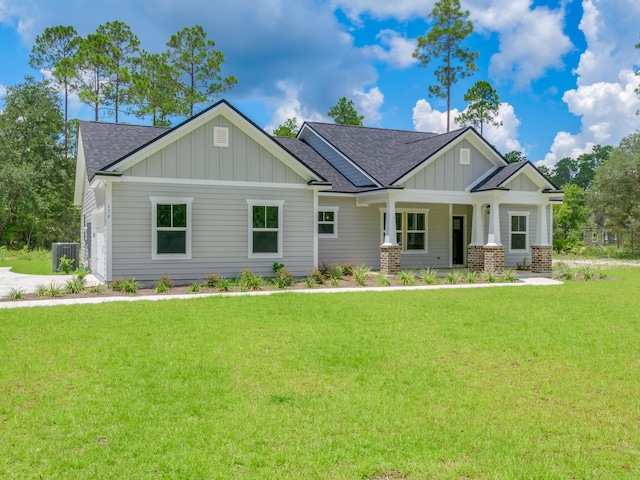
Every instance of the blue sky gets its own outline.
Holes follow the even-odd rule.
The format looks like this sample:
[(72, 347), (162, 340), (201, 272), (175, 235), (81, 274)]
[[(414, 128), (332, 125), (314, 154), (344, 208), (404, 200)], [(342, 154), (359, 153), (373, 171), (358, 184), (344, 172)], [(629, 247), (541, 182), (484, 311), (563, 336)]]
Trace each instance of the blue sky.
[[(222, 74), (234, 74), (240, 83), (224, 96), (267, 131), (294, 115), (300, 120), (329, 121), (325, 112), (343, 96), (353, 99), (367, 126), (439, 132), (446, 131), (446, 102), (428, 97), (428, 86), (434, 83), (433, 68), (420, 68), (411, 57), (417, 38), (429, 29), (428, 16), (436, 0), (244, 0), (224, 1), (179, 0), (0, 0), (0, 97), (6, 88), (23, 80), (25, 75), (43, 75), (28, 66), (28, 56), (36, 36), (49, 26), (72, 25), (83, 36), (94, 31), (98, 25), (117, 19), (128, 23), (147, 51), (162, 51), (171, 34), (186, 26), (201, 24), (226, 57)], [(640, 85), (640, 78), (634, 73), (640, 63), (640, 52), (633, 47), (640, 41), (640, 2), (636, 0), (461, 0), (463, 8), (469, 9), (476, 30), (467, 43), (480, 53), (477, 74), (454, 86), (452, 104), (455, 114), (464, 109), (463, 93), (477, 80), (488, 80), (497, 90), (502, 103), (500, 111), (501, 128), (485, 128), (485, 137), (504, 153), (513, 150), (523, 150), (530, 160), (550, 166), (565, 156), (576, 156), (590, 150), (595, 143), (617, 145), (620, 139), (640, 128), (640, 100), (633, 90)], [(91, 119), (91, 115), (75, 101), (71, 115)]]

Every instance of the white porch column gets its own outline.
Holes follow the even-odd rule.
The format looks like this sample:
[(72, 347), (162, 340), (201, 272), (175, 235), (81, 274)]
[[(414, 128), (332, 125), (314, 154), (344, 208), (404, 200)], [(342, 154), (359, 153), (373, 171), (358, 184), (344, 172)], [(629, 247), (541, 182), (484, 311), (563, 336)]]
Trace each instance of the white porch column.
[(500, 224), (499, 205), (498, 201), (494, 200), (490, 205), (490, 212), (489, 225), (488, 240), (487, 245), (492, 246), (502, 246), (500, 234)]
[(473, 225), (471, 241), (471, 246), (479, 246), (484, 245), (484, 221), (482, 213), (482, 204), (473, 204)]
[(398, 246), (397, 242), (396, 227), (395, 214), (396, 216), (395, 207), (395, 200), (390, 192), (389, 194), (386, 206), (386, 213), (385, 234), (384, 241), (382, 246)]
[(547, 212), (549, 204), (539, 204), (538, 207), (537, 232), (536, 240), (538, 246), (550, 246), (548, 230)]

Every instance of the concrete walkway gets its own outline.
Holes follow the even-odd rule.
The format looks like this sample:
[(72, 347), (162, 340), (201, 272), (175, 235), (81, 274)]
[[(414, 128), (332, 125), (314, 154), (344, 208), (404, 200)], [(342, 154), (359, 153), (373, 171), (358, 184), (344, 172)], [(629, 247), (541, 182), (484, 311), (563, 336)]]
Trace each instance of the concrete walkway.
[[(50, 286), (53, 283), (61, 288), (63, 288), (68, 280), (75, 275), (36, 275), (20, 274), (11, 272), (11, 267), (0, 267), (0, 298), (7, 297), (12, 289), (21, 289), (23, 293), (34, 293), (40, 285)], [(88, 275), (85, 277), (88, 287), (99, 284), (98, 280), (92, 275)]]
[(475, 288), (494, 288), (532, 286), (544, 286), (561, 285), (562, 282), (545, 277), (535, 276), (527, 276), (519, 279), (519, 283), (494, 283), (460, 284), (451, 285), (447, 284), (423, 286), (370, 287), (306, 289), (294, 290), (284, 290), (236, 292), (196, 293), (192, 294), (170, 295), (131, 296), (117, 296), (53, 299), (26, 301), (21, 300), (13, 302), (0, 302), (0, 310), (27, 307), (85, 304), (95, 304), (111, 302), (152, 301), (157, 301), (177, 299), (186, 299), (203, 298), (215, 296), (257, 296), (291, 294), (317, 294), (373, 291), (382, 293), (387, 292), (415, 290), (446, 289)]

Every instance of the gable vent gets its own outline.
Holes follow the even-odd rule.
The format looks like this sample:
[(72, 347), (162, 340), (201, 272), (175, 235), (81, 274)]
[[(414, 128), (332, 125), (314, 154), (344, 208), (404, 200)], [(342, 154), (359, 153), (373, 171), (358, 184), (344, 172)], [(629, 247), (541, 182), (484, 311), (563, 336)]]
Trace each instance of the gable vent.
[(470, 149), (468, 148), (460, 148), (460, 164), (463, 165), (470, 165)]
[(229, 127), (222, 127), (214, 126), (214, 138), (213, 143), (214, 147), (229, 147)]

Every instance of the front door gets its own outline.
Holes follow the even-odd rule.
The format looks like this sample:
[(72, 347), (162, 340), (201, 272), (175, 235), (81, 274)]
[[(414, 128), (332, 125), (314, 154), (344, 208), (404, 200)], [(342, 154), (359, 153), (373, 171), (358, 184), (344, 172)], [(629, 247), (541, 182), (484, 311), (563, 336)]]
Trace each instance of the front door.
[(464, 249), (465, 245), (464, 230), (464, 216), (452, 216), (452, 265), (464, 266)]

